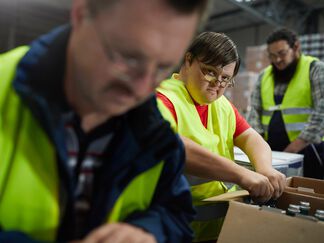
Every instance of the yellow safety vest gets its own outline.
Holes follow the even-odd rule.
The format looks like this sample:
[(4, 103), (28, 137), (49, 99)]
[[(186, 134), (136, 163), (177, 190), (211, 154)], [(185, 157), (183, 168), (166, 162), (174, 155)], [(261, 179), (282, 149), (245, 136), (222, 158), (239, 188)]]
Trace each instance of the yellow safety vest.
[[(213, 152), (229, 159), (234, 160), (234, 155), (233, 151), (234, 143), (233, 138), (236, 127), (236, 120), (234, 111), (229, 101), (223, 96), (212, 103), (208, 105), (208, 113), (207, 130), (202, 123), (194, 103), (183, 82), (179, 80), (175, 79), (173, 74), (171, 79), (162, 82), (157, 91), (166, 96), (173, 103), (177, 117), (177, 124), (168, 108), (158, 98), (158, 106), (164, 118), (170, 122), (171, 126), (175, 132), (192, 140)], [(199, 207), (203, 208), (204, 212), (209, 212), (206, 209), (206, 203), (201, 202), (203, 199), (222, 194), (229, 191), (223, 182), (208, 180), (186, 174), (186, 176), (191, 186), (193, 201), (199, 215)], [(218, 235), (222, 224), (222, 220), (213, 218), (213, 213), (209, 211), (210, 219), (205, 221), (196, 220), (192, 225), (195, 233), (195, 241), (203, 241), (216, 239)], [(214, 207), (210, 206), (211, 211)]]
[(297, 65), (296, 71), (293, 77), (289, 83), (281, 104), (276, 105), (274, 99), (274, 79), (272, 70), (272, 66), (267, 67), (262, 78), (261, 83), (262, 114), (261, 121), (265, 134), (265, 139), (268, 139), (268, 127), (274, 111), (280, 110), (282, 114), (284, 123), (290, 142), (294, 141), (296, 139), (307, 124), (309, 117), (313, 110), (313, 103), (311, 94), (310, 73), (310, 66), (313, 61), (317, 60), (316, 58), (309, 56), (301, 55), (300, 59)]
[[(20, 47), (0, 56), (0, 182), (0, 228), (4, 231), (21, 231), (36, 240), (45, 241), (55, 241), (57, 234), (61, 210), (59, 203), (59, 180), (55, 148), (37, 120), (12, 87), (12, 81), (15, 77), (17, 64), (24, 54), (28, 51), (29, 47)], [(107, 217), (107, 222), (123, 221), (127, 216), (136, 211), (144, 211), (149, 207), (164, 164), (163, 160), (147, 171), (140, 174), (131, 181), (121, 194)]]

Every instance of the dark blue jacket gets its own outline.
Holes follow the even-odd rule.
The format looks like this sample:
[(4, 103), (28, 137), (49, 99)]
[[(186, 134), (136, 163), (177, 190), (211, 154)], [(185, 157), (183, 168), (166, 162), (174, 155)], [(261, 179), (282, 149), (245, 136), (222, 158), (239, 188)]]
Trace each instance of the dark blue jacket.
[[(189, 224), (193, 217), (194, 212), (191, 203), (191, 197), (188, 185), (182, 174), (184, 163), (184, 151), (183, 146), (179, 139), (171, 130), (168, 123), (163, 120), (157, 108), (155, 99), (153, 95), (148, 101), (123, 115), (109, 119), (114, 121), (114, 138), (107, 148), (110, 152), (106, 158), (100, 171), (95, 174), (93, 198), (88, 227), (85, 231), (87, 233), (104, 223), (107, 214), (112, 208), (117, 198), (132, 179), (142, 172), (147, 170), (163, 160), (165, 164), (160, 178), (149, 210), (141, 213), (134, 213), (127, 218), (126, 222), (141, 227), (155, 235), (158, 242), (190, 242), (192, 233)], [(65, 142), (62, 114), (70, 109), (69, 105), (64, 98), (63, 85), (66, 51), (70, 30), (65, 26), (57, 29), (32, 43), (31, 48), (19, 63), (16, 76), (13, 82), (15, 89), (37, 118), (57, 148), (58, 165), (61, 185), (60, 196), (62, 203), (61, 207), (64, 213), (60, 225), (57, 241), (64, 241), (73, 240), (74, 204), (74, 191), (75, 185), (72, 179), (72, 175), (67, 165), (67, 150)], [(10, 232), (0, 231), (0, 242), (34, 242), (21, 232)]]

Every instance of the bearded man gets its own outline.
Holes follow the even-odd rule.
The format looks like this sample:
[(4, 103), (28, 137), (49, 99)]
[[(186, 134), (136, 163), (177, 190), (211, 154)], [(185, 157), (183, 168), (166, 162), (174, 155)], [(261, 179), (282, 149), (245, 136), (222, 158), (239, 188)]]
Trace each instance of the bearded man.
[(324, 63), (313, 57), (302, 54), (299, 41), (296, 33), (286, 28), (282, 28), (271, 33), (267, 39), (267, 46), (268, 56), (271, 63), (259, 76), (256, 86), (251, 98), (251, 105), (247, 120), (253, 128), (257, 130), (265, 139), (269, 144), (272, 150), (304, 154), (304, 176), (323, 179), (324, 143), (323, 144), (324, 128)]

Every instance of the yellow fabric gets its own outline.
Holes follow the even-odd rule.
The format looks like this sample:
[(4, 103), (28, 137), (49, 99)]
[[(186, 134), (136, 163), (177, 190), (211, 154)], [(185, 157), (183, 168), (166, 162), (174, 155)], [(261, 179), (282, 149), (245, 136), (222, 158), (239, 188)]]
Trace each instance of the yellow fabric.
[[(309, 75), (310, 65), (317, 58), (302, 55), (297, 65), (296, 71), (288, 86), (279, 109), (279, 110), (283, 110), (291, 108), (312, 108), (313, 104), (311, 94), (311, 88)], [(272, 107), (276, 106), (274, 99), (274, 79), (271, 65), (265, 71), (263, 77), (261, 81), (261, 91), (262, 107), (264, 111), (269, 111)], [(307, 114), (282, 114), (283, 118), (285, 124), (304, 123), (308, 121), (309, 115)], [(290, 131), (286, 130), (290, 141), (294, 141), (300, 133), (300, 131)], [(268, 126), (271, 120), (271, 115), (267, 115), (263, 114), (261, 120), (263, 125)], [(267, 131), (265, 131), (265, 137), (267, 140)]]
[(163, 168), (164, 162), (160, 162), (152, 168), (136, 177), (124, 190), (116, 202), (114, 207), (110, 215), (108, 216), (107, 221), (108, 223), (122, 221), (129, 215), (137, 211), (145, 211), (149, 207), (155, 191), (156, 186), (158, 182), (161, 172)]
[[(170, 111), (165, 106), (162, 101), (158, 101), (158, 106), (164, 118), (169, 121), (174, 131), (179, 134), (189, 138), (202, 146), (215, 153), (230, 159), (234, 160), (233, 148), (234, 144), (233, 138), (236, 127), (236, 120), (234, 111), (229, 101), (223, 96), (208, 105), (208, 113), (207, 130), (202, 123), (194, 103), (182, 81), (175, 79), (175, 74), (171, 79), (163, 81), (157, 90), (168, 98), (174, 106), (177, 117), (177, 125)], [(202, 200), (209, 197), (218, 195), (226, 192), (227, 188), (222, 182), (216, 181), (210, 181), (202, 184), (191, 186), (191, 189), (194, 206), (203, 205)], [(203, 241), (216, 239), (224, 219), (218, 219), (206, 222), (193, 222), (192, 226), (195, 232), (195, 241)]]
[(51, 241), (55, 239), (57, 226), (59, 221), (58, 192), (58, 177), (57, 173), (55, 152), (52, 145), (47, 136), (29, 110), (22, 102), (12, 87), (11, 81), (14, 77), (17, 63), (27, 51), (29, 47), (21, 47), (0, 56), (0, 148), (1, 159), (0, 164), (0, 225), (3, 230), (18, 230), (26, 233), (34, 239), (45, 241)]
[(224, 218), (221, 218), (217, 219), (211, 220), (206, 223), (205, 221), (196, 221), (192, 222), (191, 226), (194, 230), (195, 236), (194, 240), (191, 242), (198, 242), (205, 241), (216, 240), (217, 239), (222, 227), (224, 220)]
[[(24, 104), (12, 86), (17, 64), (23, 55), (28, 51), (28, 47), (21, 47), (0, 56), (0, 181), (0, 228), (4, 231), (10, 230), (23, 232), (35, 240), (51, 242), (55, 241), (59, 224), (60, 215), (59, 198), (59, 183), (56, 153), (55, 149), (49, 138), (31, 112)], [(107, 218), (107, 222), (115, 222), (124, 220), (128, 215), (136, 211), (143, 211), (149, 207), (164, 165), (163, 161), (152, 168), (136, 176), (128, 185), (118, 198), (111, 212)]]

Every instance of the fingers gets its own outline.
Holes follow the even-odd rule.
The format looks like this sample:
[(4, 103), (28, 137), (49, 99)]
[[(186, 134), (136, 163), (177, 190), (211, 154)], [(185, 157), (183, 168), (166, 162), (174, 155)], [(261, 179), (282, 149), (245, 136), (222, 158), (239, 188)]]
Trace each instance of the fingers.
[(103, 242), (106, 243), (152, 243), (156, 243), (154, 237), (142, 230), (138, 228), (128, 225), (124, 224), (119, 227), (114, 228), (110, 233), (105, 239)]
[(108, 234), (109, 235), (117, 226), (117, 224), (106, 224), (96, 229), (89, 234), (82, 242), (83, 243), (93, 243), (102, 242)]
[(278, 171), (274, 170), (273, 174), (269, 178), (269, 179), (271, 183), (274, 188), (273, 199), (276, 199), (280, 197), (284, 190), (286, 186), (286, 179), (285, 175), (281, 173)]
[(262, 175), (257, 173), (253, 173), (253, 177), (250, 179), (253, 179), (249, 182), (250, 184), (248, 191), (249, 191), (251, 196), (255, 201), (259, 202), (263, 202), (267, 201), (272, 197), (274, 189), (270, 182), (268, 178)]
[(265, 184), (263, 193), (262, 193), (258, 196), (255, 198), (257, 202), (262, 202), (260, 203), (266, 202), (270, 200), (273, 194), (274, 190), (274, 189), (270, 182), (268, 180), (266, 184)]
[(136, 227), (129, 224), (121, 223), (114, 224), (107, 224), (100, 227), (92, 232), (81, 242), (84, 243), (139, 243), (144, 242), (147, 243), (156, 243), (155, 237), (149, 233), (141, 229)]
[(276, 178), (271, 180), (270, 181), (274, 189), (274, 191), (272, 197), (274, 199), (276, 199), (280, 197), (281, 193), (279, 181)]
[(267, 177), (273, 189), (271, 197), (273, 199), (277, 199), (280, 197), (284, 190), (286, 186), (286, 179), (285, 175), (273, 168), (266, 168), (268, 169), (263, 169), (260, 171), (259, 169), (258, 173), (263, 175), (263, 176)]
[(242, 179), (240, 186), (245, 189), (249, 191), (250, 194), (254, 201), (260, 202), (264, 202), (269, 201), (272, 197), (272, 199), (276, 199), (280, 197), (284, 190), (286, 185), (286, 179), (284, 175), (275, 169), (271, 168), (264, 171), (258, 173), (250, 171), (247, 173), (243, 174)]

